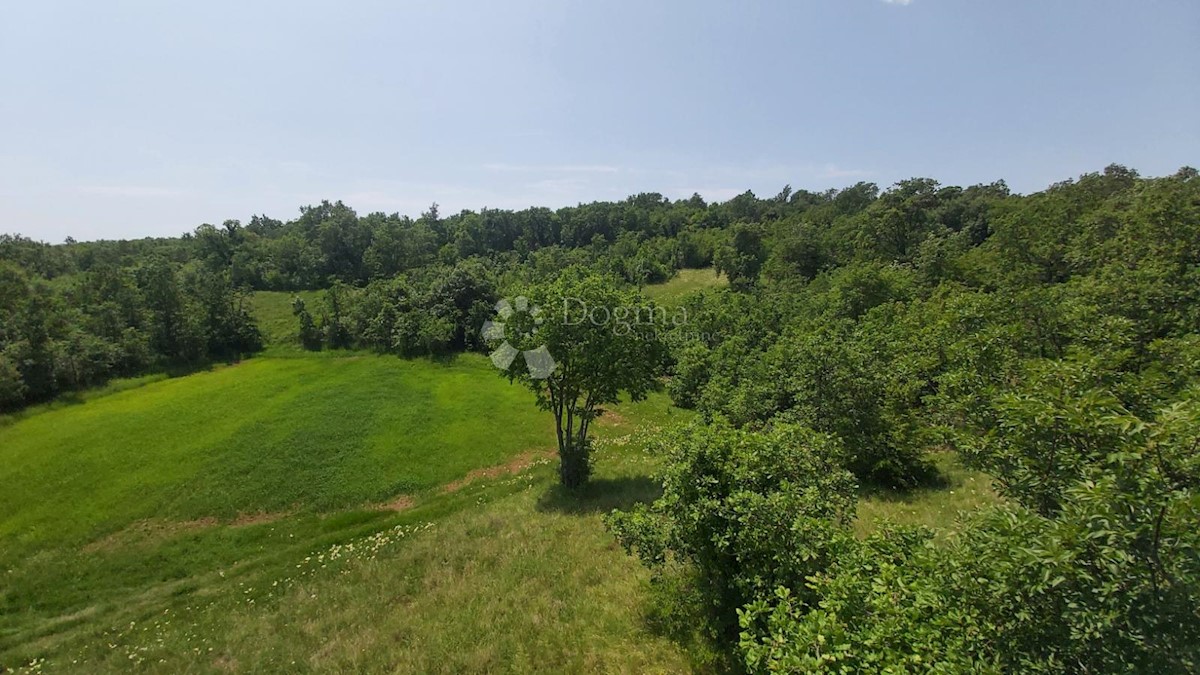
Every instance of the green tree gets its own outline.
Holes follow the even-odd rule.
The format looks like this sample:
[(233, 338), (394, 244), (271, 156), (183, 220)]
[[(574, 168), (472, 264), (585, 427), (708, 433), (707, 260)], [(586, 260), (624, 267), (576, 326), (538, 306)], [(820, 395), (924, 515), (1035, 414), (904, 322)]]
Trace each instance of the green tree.
[(666, 349), (657, 332), (666, 313), (643, 302), (637, 293), (620, 290), (616, 280), (570, 268), (555, 281), (535, 288), (529, 293), (530, 306), (518, 301), (513, 308), (500, 310), (505, 325), (492, 324), (484, 335), (495, 348), (493, 359), (511, 380), (519, 380), (537, 395), (537, 404), (554, 415), (562, 485), (574, 488), (586, 482), (590, 474), (590, 423), (604, 412), (602, 406), (615, 403), (622, 393), (637, 401), (657, 387), (666, 361)]
[(714, 255), (714, 264), (719, 272), (726, 274), (732, 287), (738, 290), (747, 290), (753, 286), (757, 280), (759, 272), (767, 256), (767, 252), (761, 227), (740, 222), (732, 228), (727, 243), (718, 249)]
[(308, 350), (320, 350), (323, 342), (320, 330), (317, 326), (303, 299), (296, 295), (292, 302), (293, 315), (297, 317), (300, 325), (299, 335), (302, 346)]
[(620, 543), (651, 569), (655, 586), (669, 585), (682, 574), (698, 596), (688, 612), (695, 612), (711, 637), (727, 648), (737, 641), (737, 614), (749, 602), (773, 597), (778, 586), (803, 589), (809, 579), (840, 558), (839, 552), (853, 538), (848, 528), (855, 510), (855, 485), (852, 475), (840, 467), (842, 447), (835, 437), (795, 425), (778, 425), (763, 433), (737, 430), (719, 420), (713, 425), (697, 425), (667, 433), (656, 450), (666, 457), (662, 497), (650, 505), (640, 505), (627, 512), (614, 512), (606, 521)]

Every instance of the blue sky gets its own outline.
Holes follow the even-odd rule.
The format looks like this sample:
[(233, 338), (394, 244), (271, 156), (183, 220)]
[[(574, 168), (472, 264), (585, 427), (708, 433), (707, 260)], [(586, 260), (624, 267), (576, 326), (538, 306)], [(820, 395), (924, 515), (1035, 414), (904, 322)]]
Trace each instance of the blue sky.
[(487, 207), (560, 206), (648, 191), (721, 200), (747, 189), (772, 196), (785, 184), (818, 190), (868, 180), (884, 186), (913, 175), (964, 185), (1001, 179), (1023, 193), (1118, 161), (1155, 176), (1200, 163), (1200, 4), (1192, 0), (795, 0), (787, 2), (246, 2), (21, 2), (0, 7), (0, 229), (50, 241), (180, 234), (200, 224), (261, 213), (290, 220), (301, 204), (340, 198), (359, 210), (417, 214), (435, 200), (445, 213)]

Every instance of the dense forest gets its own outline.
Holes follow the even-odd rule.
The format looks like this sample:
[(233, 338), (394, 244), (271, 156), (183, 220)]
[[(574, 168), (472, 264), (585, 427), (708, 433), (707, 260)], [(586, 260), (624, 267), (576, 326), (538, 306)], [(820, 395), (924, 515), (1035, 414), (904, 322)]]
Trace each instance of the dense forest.
[[(659, 500), (608, 517), (616, 538), (652, 570), (660, 620), (719, 667), (758, 672), (1193, 672), (1200, 664), (1200, 506), (1200, 178), (1193, 168), (1155, 179), (1115, 165), (1030, 195), (1012, 194), (1003, 182), (960, 188), (922, 177), (881, 190), (870, 182), (821, 193), (786, 188), (766, 199), (748, 192), (721, 204), (649, 194), (559, 209), (487, 210), (443, 216), (435, 205), (417, 219), (379, 213), (360, 216), (341, 201), (306, 207), (289, 223), (261, 217), (201, 227), (180, 238), (50, 245), (15, 236), (0, 236), (0, 409), (14, 409), (120, 376), (247, 357), (263, 346), (246, 304), (253, 291), (325, 290), (322, 303), (294, 302), (305, 349), (359, 348), (410, 356), (490, 348), (480, 330), (501, 297), (547, 292), (569, 281), (580, 288), (612, 287), (627, 297), (686, 268), (716, 267), (730, 286), (688, 298), (685, 321), (655, 336), (666, 352), (648, 367), (678, 406), (699, 411), (699, 421), (659, 439), (666, 463)], [(856, 490), (865, 484), (901, 490), (939, 481), (928, 453), (948, 449), (994, 478), (1005, 505), (976, 514), (958, 538), (935, 544), (929, 531), (892, 526), (863, 539), (852, 530)]]

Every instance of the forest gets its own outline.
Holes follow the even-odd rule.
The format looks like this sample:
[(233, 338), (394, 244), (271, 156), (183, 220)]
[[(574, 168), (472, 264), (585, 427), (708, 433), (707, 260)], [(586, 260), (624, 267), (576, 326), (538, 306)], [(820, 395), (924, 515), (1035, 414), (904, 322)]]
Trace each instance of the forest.
[[(417, 218), (381, 213), (360, 214), (338, 200), (305, 207), (289, 222), (262, 216), (203, 225), (178, 238), (51, 244), (0, 234), (0, 411), (14, 413), (122, 378), (254, 359), (266, 345), (251, 307), (256, 292), (288, 292), (300, 350), (363, 350), (412, 359), (495, 352), (497, 340), (483, 331), (502, 299), (524, 296), (549, 311), (532, 343), (547, 344), (560, 367), (544, 380), (516, 361), (497, 375), (529, 388), (557, 423), (559, 479), (574, 490), (591, 479), (594, 421), (610, 406), (660, 390), (693, 418), (657, 433), (649, 449), (661, 462), (654, 498), (606, 512), (603, 522), (613, 541), (648, 570), (651, 618), (671, 639), (686, 646), (698, 667), (725, 672), (1196, 672), (1200, 664), (1200, 176), (1192, 167), (1158, 178), (1113, 165), (1031, 194), (1013, 194), (1003, 181), (961, 188), (918, 177), (883, 189), (869, 182), (819, 193), (785, 187), (771, 198), (747, 192), (722, 203), (647, 194), (571, 207), (441, 213), (436, 203)], [(901, 494), (945, 481), (932, 457), (941, 452), (991, 477), (1001, 501), (967, 515), (958, 534), (945, 540), (924, 527), (889, 524), (863, 537), (854, 527), (857, 496), (866, 488)], [(554, 313), (565, 297), (601, 307), (657, 307), (644, 291), (685, 271), (712, 267), (729, 285), (686, 295), (654, 331), (623, 334), (592, 322), (564, 327)]]

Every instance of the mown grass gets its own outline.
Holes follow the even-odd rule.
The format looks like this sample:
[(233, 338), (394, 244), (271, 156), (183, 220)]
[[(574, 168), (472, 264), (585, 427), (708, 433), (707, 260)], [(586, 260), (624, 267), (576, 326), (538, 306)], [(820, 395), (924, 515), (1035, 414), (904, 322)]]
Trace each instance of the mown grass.
[(304, 301), (309, 312), (315, 317), (319, 318), (325, 291), (299, 291), (293, 292), (271, 291), (257, 291), (250, 299), (249, 304), (270, 353), (281, 351), (292, 351), (299, 350), (299, 321), (293, 314), (293, 298), (299, 297)]
[(306, 538), (326, 527), (312, 515), (363, 507), (433, 490), (472, 471), (552, 443), (551, 419), (534, 407), (531, 393), (500, 378), (484, 357), (467, 355), (443, 363), (382, 357), (259, 359), (182, 378), (151, 382), (76, 405), (44, 410), (0, 427), (0, 574), (0, 649), (26, 631), (163, 583), (201, 574), (264, 546), (254, 527), (232, 526), (296, 514), (294, 537)]
[(79, 405), (31, 416), (0, 428), (0, 482), (7, 486), (0, 496), (0, 536), (21, 545), (75, 542), (149, 516), (185, 520), (300, 508), (326, 510), (428, 488), (447, 482), (478, 466), (497, 463), (518, 452), (548, 443), (551, 420), (534, 408), (532, 394), (499, 378), (484, 357), (465, 355), (444, 363), (369, 356), (335, 359), (257, 359), (184, 378), (155, 382)]
[(441, 518), (422, 506), (400, 516), (404, 523), (333, 546), (323, 546), (259, 575), (225, 576), (225, 588), (216, 596), (160, 614), (122, 623), (76, 650), (64, 652), (59, 663), (77, 661), (98, 672), (124, 671), (132, 665), (149, 672), (192, 672), (214, 670), (313, 672), (682, 672), (690, 666), (683, 649), (649, 630), (643, 618), (647, 579), (645, 571), (613, 543), (600, 522), (602, 512), (656, 495), (643, 476), (646, 462), (633, 447), (608, 446), (600, 449), (597, 467), (598, 491), (567, 499), (556, 490), (554, 465), (548, 460), (519, 475), (496, 478), (432, 500), (456, 502)]
[(714, 268), (682, 269), (673, 277), (664, 283), (645, 286), (643, 292), (647, 298), (665, 306), (678, 306), (690, 295), (703, 290), (717, 288), (722, 288), (728, 285), (727, 278), (718, 274)]
[[(629, 440), (635, 425), (659, 425), (687, 419), (687, 413), (672, 409), (663, 395), (619, 407), (596, 427), (601, 437), (595, 484), (581, 495), (565, 495), (555, 488), (555, 466), (547, 455), (521, 474), (500, 473), (449, 492), (439, 488), (420, 493), (412, 507), (398, 512), (361, 504), (325, 513), (303, 511), (247, 524), (153, 519), (157, 525), (93, 541), (74, 552), (42, 550), (39, 579), (31, 569), (19, 570), (6, 590), (6, 627), (0, 634), (0, 665), (15, 667), (43, 657), (47, 668), (99, 672), (138, 670), (154, 672), (294, 670), (319, 672), (508, 670), (656, 672), (686, 669), (686, 657), (678, 647), (649, 632), (642, 619), (646, 576), (634, 560), (618, 549), (602, 527), (600, 514), (658, 494), (649, 474), (656, 460), (643, 452), (644, 438)], [(356, 543), (358, 553), (330, 559), (329, 551)], [(75, 600), (78, 614), (46, 605)]]

